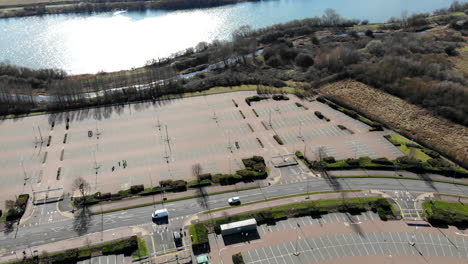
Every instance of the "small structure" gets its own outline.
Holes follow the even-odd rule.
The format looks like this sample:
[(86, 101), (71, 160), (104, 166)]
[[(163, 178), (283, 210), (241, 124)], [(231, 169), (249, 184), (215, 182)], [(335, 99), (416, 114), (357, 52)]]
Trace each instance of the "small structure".
[(201, 255), (203, 256), (198, 256), (197, 259), (197, 264), (208, 264), (210, 263), (207, 255)]
[(271, 162), (276, 168), (291, 166), (297, 165), (298, 163), (297, 158), (296, 160), (295, 154), (285, 154), (287, 155), (283, 155), (273, 156)]
[(253, 218), (241, 221), (224, 224), (220, 226), (222, 235), (230, 235), (248, 231), (255, 230), (256, 230), (257, 226), (257, 221)]

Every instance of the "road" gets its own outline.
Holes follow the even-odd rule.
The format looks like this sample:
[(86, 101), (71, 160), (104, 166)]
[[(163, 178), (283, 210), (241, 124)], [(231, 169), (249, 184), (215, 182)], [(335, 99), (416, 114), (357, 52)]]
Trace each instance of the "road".
[[(57, 223), (49, 222), (31, 226), (21, 227), (13, 232), (0, 234), (1, 254), (7, 254), (15, 249), (22, 249), (78, 236), (74, 229), (74, 220), (70, 219)], [(396, 179), (367, 179), (354, 178), (350, 179), (338, 179), (337, 184), (343, 189), (366, 189), (389, 190), (403, 190), (413, 192), (435, 192), (457, 194), (462, 195), (468, 191), (468, 186), (455, 186), (451, 184), (434, 182), (429, 185), (423, 181)], [(102, 217), (99, 215), (91, 216), (83, 234), (99, 232), (103, 229), (107, 230), (119, 227), (151, 225), (151, 212), (155, 209), (151, 206), (106, 214)], [(243, 202), (259, 201), (264, 199), (306, 192), (307, 188), (311, 192), (330, 190), (336, 189), (337, 185), (331, 186), (325, 181), (319, 178), (311, 178), (307, 185), (303, 182), (298, 183), (274, 185), (257, 189), (242, 191), (238, 194)], [(182, 227), (183, 222), (188, 220), (191, 215), (198, 213), (208, 208), (202, 207), (197, 199), (190, 199), (165, 204), (170, 213), (169, 225), (171, 229)], [(219, 208), (227, 206), (227, 200), (233, 193), (208, 196), (209, 209)], [(165, 229), (165, 226), (156, 226), (155, 232), (159, 229)], [(156, 208), (162, 208), (161, 204)]]

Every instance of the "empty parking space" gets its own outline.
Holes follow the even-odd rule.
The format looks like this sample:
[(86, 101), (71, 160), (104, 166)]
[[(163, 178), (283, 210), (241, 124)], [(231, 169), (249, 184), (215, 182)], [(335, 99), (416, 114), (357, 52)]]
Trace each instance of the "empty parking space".
[(451, 236), (445, 236), (440, 234), (424, 233), (392, 232), (371, 232), (367, 233), (362, 233), (342, 234), (331, 236), (324, 236), (315, 238), (303, 239), (271, 246), (272, 247), (259, 248), (242, 252), (246, 263), (313, 263), (352, 256), (385, 255), (413, 255), (436, 256), (442, 256), (462, 258), (468, 258), (468, 238)]

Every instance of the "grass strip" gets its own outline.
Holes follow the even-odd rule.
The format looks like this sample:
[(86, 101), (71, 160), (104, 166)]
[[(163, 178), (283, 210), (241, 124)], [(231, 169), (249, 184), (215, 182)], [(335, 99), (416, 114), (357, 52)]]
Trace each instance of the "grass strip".
[[(426, 181), (423, 179), (415, 177), (397, 176), (388, 176), (370, 175), (358, 175), (354, 176), (334, 176), (334, 178), (381, 178), (398, 179), (413, 180), (417, 180)], [(430, 181), (433, 182), (437, 182), (453, 184), (468, 186), (468, 183), (445, 180), (434, 179)]]
[(447, 196), (459, 198), (463, 198), (468, 199), (468, 196), (459, 195), (451, 194), (443, 193), (439, 193), (439, 195), (443, 196)]
[(283, 199), (301, 196), (310, 195), (322, 194), (333, 193), (342, 193), (355, 192), (359, 192), (362, 190), (337, 190), (339, 191), (332, 190), (334, 191), (327, 191), (313, 192), (296, 194), (278, 197), (268, 199), (245, 203), (242, 204), (237, 206), (231, 206), (205, 211), (204, 214), (206, 214), (224, 210), (234, 208), (251, 205), (254, 204), (266, 202)]
[(138, 250), (133, 254), (133, 258), (136, 259), (137, 259), (148, 256), (148, 249), (146, 243), (141, 237), (137, 237), (138, 246)]
[[(149, 206), (151, 206), (155, 204), (161, 204), (164, 202), (160, 201), (156, 201), (158, 202), (152, 202), (139, 204), (131, 206), (124, 207), (106, 210), (105, 210), (101, 212), (93, 212), (93, 215), (97, 215), (102, 213), (104, 214), (118, 211), (131, 209)], [(251, 187), (247, 187), (239, 189), (232, 189), (223, 191), (208, 193), (208, 196), (222, 194), (231, 192), (235, 192), (254, 189), (258, 188), (257, 186), (253, 186)], [(200, 197), (202, 195), (193, 195), (191, 196), (187, 196), (171, 199), (164, 201), (165, 203), (178, 201), (196, 198)]]
[(422, 204), (426, 218), (432, 224), (440, 225), (441, 224), (445, 225), (466, 226), (468, 223), (468, 204), (464, 204), (459, 202), (448, 202), (444, 201), (430, 200), (432, 201), (427, 201)]

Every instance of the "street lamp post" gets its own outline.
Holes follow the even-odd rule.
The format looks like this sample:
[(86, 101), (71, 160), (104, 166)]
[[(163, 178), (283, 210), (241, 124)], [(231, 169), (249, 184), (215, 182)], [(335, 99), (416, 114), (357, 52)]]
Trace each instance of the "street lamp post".
[(297, 237), (295, 247), (295, 252), (293, 253), (295, 256), (299, 256), (300, 254), (300, 252), (298, 250), (299, 236), (299, 231), (300, 225), (299, 223), (295, 223), (297, 224), (296, 231), (296, 233)]

